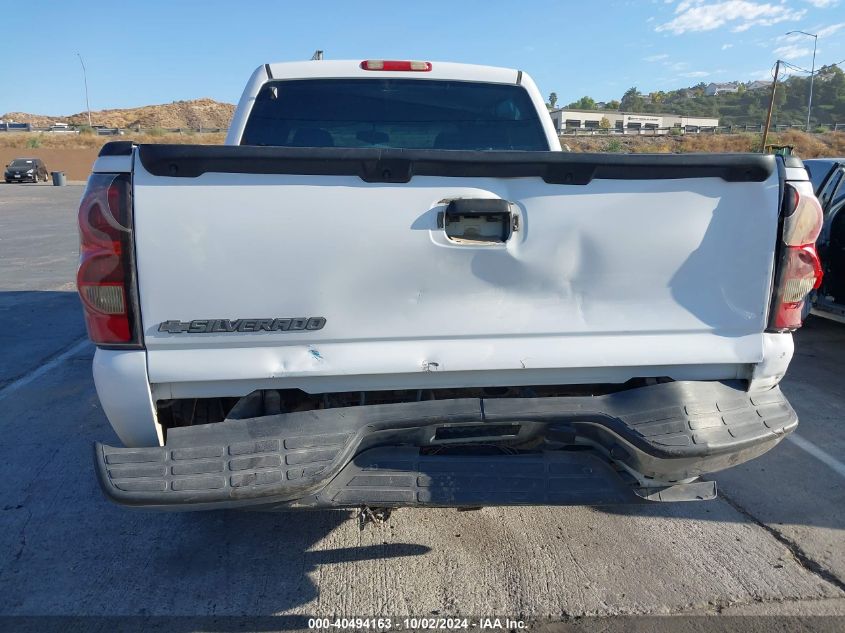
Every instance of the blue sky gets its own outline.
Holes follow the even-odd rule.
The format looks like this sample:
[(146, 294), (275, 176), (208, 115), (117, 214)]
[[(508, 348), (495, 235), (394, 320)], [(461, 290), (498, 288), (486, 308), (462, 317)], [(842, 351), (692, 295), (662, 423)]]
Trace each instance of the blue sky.
[(778, 57), (808, 69), (812, 52), (812, 38), (784, 35), (794, 28), (819, 34), (817, 65), (845, 60), (845, 0), (612, 0), (572, 1), (512, 0), (508, 2), (468, 0), (401, 2), (337, 2), (333, 0), (222, 2), (212, 0), (105, 2), (66, 0), (45, 5), (35, 16), (29, 11), (4, 11), (0, 52), (0, 113), (12, 111), (59, 115), (85, 110), (81, 68), (76, 53), (81, 52), (87, 67), (92, 111), (206, 97), (235, 103), (251, 71), (263, 62), (308, 59), (315, 49), (325, 49), (327, 59), (389, 58), (455, 61), (517, 67), (532, 75), (545, 95), (555, 90), (562, 105), (588, 94), (599, 101), (617, 98), (634, 84), (642, 91), (666, 90), (703, 82), (770, 78), (771, 67)]

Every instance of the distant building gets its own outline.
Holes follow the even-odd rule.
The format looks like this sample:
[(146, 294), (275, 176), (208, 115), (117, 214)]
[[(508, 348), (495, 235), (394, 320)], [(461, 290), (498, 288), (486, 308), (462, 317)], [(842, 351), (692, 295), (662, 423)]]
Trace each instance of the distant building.
[(729, 82), (727, 83), (710, 83), (705, 88), (705, 95), (710, 96), (714, 96), (725, 93), (737, 93), (741, 85), (737, 82)]
[(619, 111), (557, 109), (549, 112), (558, 134), (567, 130), (588, 129), (599, 129), (603, 118), (607, 120), (610, 129), (621, 131), (638, 132), (644, 130), (653, 130), (671, 128), (703, 128), (716, 127), (720, 124), (718, 118), (702, 117), (693, 117), (671, 114), (649, 113), (628, 113)]
[(756, 80), (745, 84), (746, 90), (750, 91), (754, 91), (764, 89), (769, 89), (773, 83), (769, 81), (760, 80)]

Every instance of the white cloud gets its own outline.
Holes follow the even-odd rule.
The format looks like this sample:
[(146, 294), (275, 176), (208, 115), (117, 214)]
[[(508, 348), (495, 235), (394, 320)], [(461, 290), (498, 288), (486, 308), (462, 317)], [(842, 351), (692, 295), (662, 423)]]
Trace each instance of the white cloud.
[(835, 6), (839, 3), (839, 0), (804, 0), (807, 2), (817, 8), (827, 8)]
[(772, 67), (764, 70), (760, 70), (751, 72), (750, 76), (752, 80), (765, 80), (772, 81), (774, 68)]
[(654, 29), (658, 32), (668, 31), (677, 35), (689, 32), (707, 31), (730, 25), (735, 32), (745, 31), (754, 26), (770, 26), (782, 22), (800, 19), (807, 11), (793, 9), (784, 3), (766, 3), (747, 0), (726, 0), (714, 2), (707, 0), (682, 0), (675, 9), (675, 17), (670, 21), (659, 25)]
[(778, 58), (786, 60), (793, 60), (802, 58), (811, 55), (814, 49), (806, 47), (796, 44), (786, 44), (786, 45), (776, 48), (773, 52)]
[(735, 45), (728, 43), (722, 45), (721, 50), (726, 50), (731, 48)]
[(832, 24), (824, 28), (818, 30), (817, 34), (820, 38), (829, 36), (844, 28), (845, 28), (845, 22), (838, 23)]
[[(808, 36), (798, 33), (793, 33), (789, 34), (780, 35), (775, 38), (775, 41), (780, 44), (785, 44), (796, 43), (800, 42), (803, 43)], [(765, 47), (769, 42), (764, 42), (760, 44)]]
[(644, 61), (651, 62), (659, 62), (660, 65), (682, 77), (697, 78), (708, 76), (714, 73), (705, 71), (689, 71), (690, 63), (682, 61), (671, 61), (671, 56), (668, 54), (657, 54), (644, 58)]

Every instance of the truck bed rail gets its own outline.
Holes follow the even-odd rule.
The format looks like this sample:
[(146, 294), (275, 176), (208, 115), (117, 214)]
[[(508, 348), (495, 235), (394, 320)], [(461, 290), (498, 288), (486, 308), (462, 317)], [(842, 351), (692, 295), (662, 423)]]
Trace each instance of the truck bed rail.
[(145, 169), (155, 176), (194, 178), (208, 172), (227, 173), (358, 176), (366, 182), (407, 183), (415, 176), (520, 178), (539, 177), (551, 184), (586, 185), (595, 178), (621, 180), (704, 178), (720, 178), (729, 182), (763, 182), (770, 176), (775, 168), (775, 157), (756, 154), (622, 154), (616, 155), (556, 152), (507, 151), (417, 150), (365, 148), (315, 148), (147, 144), (138, 146), (138, 154)]

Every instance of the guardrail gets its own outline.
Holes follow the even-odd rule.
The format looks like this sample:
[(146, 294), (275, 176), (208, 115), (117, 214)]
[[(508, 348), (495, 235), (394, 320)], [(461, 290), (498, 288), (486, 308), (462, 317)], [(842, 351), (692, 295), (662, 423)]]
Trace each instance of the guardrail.
[[(564, 128), (559, 131), (559, 136), (586, 136), (619, 135), (649, 136), (697, 134), (723, 134), (762, 133), (764, 125), (705, 126), (683, 126), (651, 128), (572, 128)], [(845, 123), (834, 123), (815, 126), (810, 133), (821, 133), (831, 131), (845, 131)], [(775, 132), (782, 132), (793, 129), (803, 131), (807, 128), (805, 124), (784, 124), (782, 125), (773, 125), (771, 130)]]
[[(563, 136), (628, 135), (650, 136), (696, 134), (717, 134), (762, 133), (764, 125), (707, 126), (696, 126), (629, 129), (609, 128), (566, 128), (559, 130), (558, 135)], [(104, 136), (123, 135), (128, 132), (139, 134), (181, 134), (226, 133), (228, 128), (203, 127), (197, 128), (186, 127), (182, 128), (145, 127), (109, 128), (100, 126), (92, 128), (94, 133)], [(63, 126), (37, 127), (22, 123), (0, 123), (0, 132), (30, 132), (77, 134), (81, 131), (76, 128)], [(845, 123), (816, 125), (810, 133), (818, 133), (832, 131), (845, 131)], [(772, 125), (772, 131), (781, 132), (793, 129), (804, 131), (806, 124)]]
[[(205, 127), (193, 128), (189, 127), (175, 128), (153, 127), (142, 127), (136, 126), (125, 128), (112, 128), (97, 126), (93, 128), (93, 132), (99, 135), (122, 135), (128, 132), (145, 134), (160, 134), (164, 133), (171, 134), (202, 133), (226, 133), (229, 128)], [(69, 126), (61, 126), (39, 127), (26, 123), (0, 123), (0, 132), (8, 132), (12, 133), (25, 132), (55, 133), (76, 134), (80, 133), (80, 129)]]

